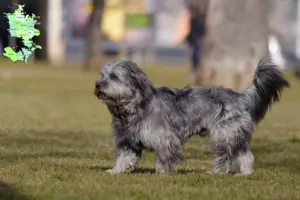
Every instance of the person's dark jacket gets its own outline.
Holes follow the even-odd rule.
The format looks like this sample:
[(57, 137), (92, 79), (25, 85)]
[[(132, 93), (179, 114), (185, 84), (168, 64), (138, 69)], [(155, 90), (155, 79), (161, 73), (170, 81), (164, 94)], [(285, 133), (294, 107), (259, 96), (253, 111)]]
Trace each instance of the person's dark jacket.
[(191, 45), (195, 43), (199, 40), (199, 38), (203, 37), (205, 33), (205, 19), (203, 15), (199, 14), (191, 18), (190, 23), (190, 31), (186, 38), (187, 42)]

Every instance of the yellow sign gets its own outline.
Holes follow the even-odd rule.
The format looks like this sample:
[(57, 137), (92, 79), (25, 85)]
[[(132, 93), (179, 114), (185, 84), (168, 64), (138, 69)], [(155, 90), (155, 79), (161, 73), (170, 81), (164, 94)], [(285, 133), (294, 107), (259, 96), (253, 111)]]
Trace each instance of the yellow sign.
[(104, 32), (109, 38), (110, 39), (114, 41), (119, 41), (123, 39), (124, 33), (124, 26), (125, 18), (124, 9), (121, 7), (116, 7), (108, 8), (109, 7), (105, 8), (103, 15), (102, 27), (102, 32)]
[(122, 0), (105, 0), (105, 6), (109, 6), (107, 7), (112, 6), (122, 6)]
[[(124, 9), (122, 5), (120, 4), (121, 0), (111, 0), (106, 3), (111, 6), (106, 6), (104, 9), (102, 23), (101, 29), (102, 31), (109, 39), (117, 42), (123, 39), (125, 30), (124, 31), (125, 16)], [(85, 5), (85, 10), (89, 13), (91, 13), (93, 8), (92, 2), (88, 2), (86, 6)]]

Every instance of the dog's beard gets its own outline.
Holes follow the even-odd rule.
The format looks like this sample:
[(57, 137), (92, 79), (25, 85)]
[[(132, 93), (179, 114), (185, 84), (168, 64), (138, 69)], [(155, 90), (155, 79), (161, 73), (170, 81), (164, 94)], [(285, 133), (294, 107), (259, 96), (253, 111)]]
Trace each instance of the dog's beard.
[(106, 104), (113, 105), (117, 105), (118, 103), (118, 99), (114, 97), (110, 96), (106, 93), (102, 91), (95, 89), (95, 96), (99, 99), (97, 100), (101, 101)]
[(100, 100), (106, 100), (108, 97), (105, 92), (104, 92), (99, 89), (95, 88), (95, 89), (94, 93), (96, 97)]
[(104, 89), (101, 89), (95, 88), (95, 96), (100, 100), (107, 104), (118, 105), (118, 104), (122, 104), (129, 101), (133, 98), (134, 93), (128, 88), (122, 87), (115, 85), (110, 85), (110, 86)]

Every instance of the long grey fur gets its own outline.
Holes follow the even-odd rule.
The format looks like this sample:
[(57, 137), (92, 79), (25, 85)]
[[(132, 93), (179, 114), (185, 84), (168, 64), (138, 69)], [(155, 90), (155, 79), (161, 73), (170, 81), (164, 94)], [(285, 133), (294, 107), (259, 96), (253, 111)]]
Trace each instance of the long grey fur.
[(284, 87), (289, 87), (289, 83), (275, 64), (266, 59), (262, 59), (259, 63), (255, 74), (252, 86), (242, 91), (236, 91), (220, 87), (205, 87), (193, 86), (180, 89), (165, 87), (154, 87), (146, 75), (135, 63), (128, 61), (113, 62), (104, 66), (101, 72), (101, 78), (96, 81), (95, 95), (106, 104), (112, 116), (112, 131), (115, 145), (116, 155), (115, 166), (107, 172), (114, 173), (129, 173), (135, 169), (144, 149), (154, 151), (156, 155), (155, 168), (157, 173), (166, 173), (176, 171), (176, 164), (182, 161), (181, 146), (191, 137), (195, 135), (207, 137), (214, 157), (212, 169), (207, 172), (214, 174), (234, 173), (238, 175), (247, 175), (252, 173), (254, 159), (250, 146), (254, 123), (259, 123), (264, 117), (271, 105), (279, 100), (280, 94)]

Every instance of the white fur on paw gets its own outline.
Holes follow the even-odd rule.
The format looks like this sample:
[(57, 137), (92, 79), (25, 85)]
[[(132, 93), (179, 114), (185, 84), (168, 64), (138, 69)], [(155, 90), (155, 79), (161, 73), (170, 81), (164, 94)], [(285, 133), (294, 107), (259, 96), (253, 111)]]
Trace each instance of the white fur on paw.
[(221, 171), (209, 170), (205, 172), (206, 174), (215, 175), (222, 175), (227, 174), (229, 173), (225, 173)]
[(105, 171), (108, 173), (111, 174), (116, 174), (117, 172), (113, 169), (109, 169)]
[(252, 174), (250, 173), (243, 173), (245, 174), (239, 173), (235, 173), (234, 176), (248, 176)]
[(125, 173), (125, 172), (117, 170), (113, 168), (111, 169), (106, 170), (107, 173), (112, 174), (116, 174)]
[(204, 174), (212, 174), (210, 175), (214, 174), (212, 170), (208, 170), (204, 172), (206, 173)]
[(158, 169), (160, 170), (156, 170), (157, 175), (158, 174), (162, 174), (166, 172), (162, 169)]

